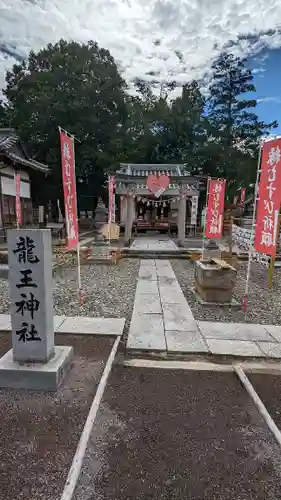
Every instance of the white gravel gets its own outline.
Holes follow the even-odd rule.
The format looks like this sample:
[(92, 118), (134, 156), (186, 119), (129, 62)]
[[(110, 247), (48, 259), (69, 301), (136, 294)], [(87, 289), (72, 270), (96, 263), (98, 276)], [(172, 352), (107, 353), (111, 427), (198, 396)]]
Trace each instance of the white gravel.
[[(126, 317), (126, 332), (130, 323), (133, 307), (140, 260), (130, 259), (121, 260), (118, 265), (94, 265), (81, 267), (82, 286), (85, 294), (85, 302), (83, 306), (79, 305), (77, 294), (77, 274), (76, 267), (58, 267), (54, 274), (54, 313), (58, 315), (74, 316), (79, 315), (85, 316)], [(246, 318), (242, 310), (242, 304), (245, 286), (246, 263), (240, 263), (234, 297), (241, 305), (240, 309), (233, 309), (222, 307), (211, 307), (201, 306), (192, 292), (194, 285), (194, 270), (192, 261), (184, 260), (171, 260), (172, 266), (186, 298), (196, 319), (200, 320), (230, 322), (243, 322), (267, 324), (281, 324), (281, 269), (275, 269), (273, 286), (272, 290), (268, 290), (267, 281), (267, 270), (254, 262), (251, 274), (250, 291)], [(7, 279), (0, 279), (0, 313), (8, 313), (10, 308), (9, 285)]]
[[(77, 298), (77, 271), (76, 267), (59, 267), (55, 270), (53, 283), (54, 313), (58, 315), (77, 316), (75, 315), (102, 317), (125, 317), (127, 321), (131, 319), (132, 312), (139, 266), (139, 260), (126, 260), (121, 261), (116, 265), (101, 265), (81, 266), (81, 274), (82, 288), (85, 295), (85, 302), (83, 306), (80, 306)], [(9, 287), (8, 281), (4, 279), (0, 279), (0, 313), (8, 313), (10, 308)]]
[(281, 324), (281, 269), (275, 269), (273, 287), (270, 291), (268, 288), (268, 270), (256, 263), (252, 263), (250, 289), (247, 306), (247, 313), (245, 317), (242, 307), (245, 288), (245, 283), (247, 263), (241, 262), (238, 270), (237, 279), (237, 283), (234, 292), (234, 298), (242, 305), (239, 309), (233, 309), (225, 307), (210, 307), (202, 306), (196, 299), (192, 291), (194, 284), (194, 269), (192, 261), (178, 260), (173, 260), (171, 264), (185, 296), (193, 312), (195, 319), (200, 320), (224, 322), (242, 322), (266, 324)]

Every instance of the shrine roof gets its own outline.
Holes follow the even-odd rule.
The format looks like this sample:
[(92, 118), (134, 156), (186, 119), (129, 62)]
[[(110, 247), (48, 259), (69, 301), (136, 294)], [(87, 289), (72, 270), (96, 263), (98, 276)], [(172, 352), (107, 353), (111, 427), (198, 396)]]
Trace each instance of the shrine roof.
[(48, 166), (33, 159), (28, 156), (23, 145), (14, 129), (10, 128), (0, 128), (0, 155), (3, 155), (8, 158), (15, 163), (17, 163), (25, 167), (31, 168), (31, 169), (47, 173), (49, 170)]
[(126, 175), (130, 177), (144, 177), (150, 175), (164, 174), (168, 175), (172, 177), (179, 177), (190, 176), (190, 172), (186, 170), (186, 165), (182, 164), (138, 164), (130, 163), (126, 164), (121, 162), (120, 169), (116, 171), (116, 174)]

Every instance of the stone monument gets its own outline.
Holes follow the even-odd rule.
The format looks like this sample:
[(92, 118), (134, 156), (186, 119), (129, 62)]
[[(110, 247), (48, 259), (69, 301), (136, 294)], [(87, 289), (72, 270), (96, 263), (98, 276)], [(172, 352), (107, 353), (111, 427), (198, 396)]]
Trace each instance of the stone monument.
[(47, 229), (26, 230), (8, 230), (8, 254), (11, 304), (12, 348), (0, 360), (0, 386), (4, 387), (43, 390), (56, 390), (69, 366), (73, 353), (72, 346), (54, 346), (54, 335), (52, 265), (51, 231)]
[(99, 241), (103, 241), (104, 240), (103, 233), (102, 235), (103, 228), (107, 221), (107, 214), (108, 212), (106, 207), (101, 198), (99, 198), (98, 201), (97, 208), (96, 206), (95, 212), (94, 223), (97, 230), (97, 235), (96, 239)]
[(235, 268), (234, 268), (224, 261), (214, 258), (213, 259), (197, 260), (195, 262), (195, 292), (197, 297), (202, 304), (211, 305), (229, 305), (240, 306), (232, 297), (234, 287), (236, 283), (237, 272)]

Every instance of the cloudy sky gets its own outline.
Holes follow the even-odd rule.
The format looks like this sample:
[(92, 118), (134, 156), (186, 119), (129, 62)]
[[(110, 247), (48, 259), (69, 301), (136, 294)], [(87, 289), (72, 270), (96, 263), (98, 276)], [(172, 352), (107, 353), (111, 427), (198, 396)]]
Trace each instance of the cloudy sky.
[(136, 77), (148, 78), (152, 71), (164, 79), (174, 79), (183, 84), (187, 79), (200, 78), (208, 72), (212, 61), (226, 45), (236, 54), (249, 56), (249, 63), (254, 71), (259, 100), (259, 109), (261, 116), (269, 119), (278, 117), (271, 114), (281, 111), (281, 91), (279, 91), (281, 54), (281, 4), (280, 0), (0, 0), (0, 87), (3, 86), (5, 72), (16, 60), (27, 56), (31, 49), (39, 49), (49, 42), (55, 42), (61, 38), (72, 39), (79, 41), (95, 40), (102, 46), (109, 49), (119, 64), (125, 78), (129, 81)]

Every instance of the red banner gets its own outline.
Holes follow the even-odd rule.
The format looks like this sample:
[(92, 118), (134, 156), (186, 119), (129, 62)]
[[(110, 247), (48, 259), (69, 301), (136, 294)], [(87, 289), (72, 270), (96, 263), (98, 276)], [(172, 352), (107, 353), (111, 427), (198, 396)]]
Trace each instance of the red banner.
[(108, 213), (108, 223), (115, 222), (115, 202), (114, 197), (115, 181), (115, 177), (113, 176), (109, 176), (108, 181), (108, 196), (109, 200)]
[(15, 177), (16, 204), (16, 218), (17, 226), (19, 227), (22, 223), (22, 212), (21, 208), (20, 189), (20, 174), (16, 174)]
[(68, 244), (68, 249), (70, 250), (75, 248), (79, 241), (77, 214), (77, 207), (76, 184), (75, 169), (74, 142), (73, 138), (65, 134), (64, 131), (60, 130), (61, 157), (62, 167), (62, 177), (64, 193), (65, 216)]
[(226, 181), (223, 179), (210, 179), (208, 183), (208, 201), (206, 222), (205, 231), (205, 237), (212, 239), (222, 237), (223, 225), (224, 203), (225, 193), (225, 189)]
[(259, 199), (257, 207), (256, 229), (254, 243), (254, 247), (257, 252), (261, 252), (274, 257), (276, 254), (276, 249), (278, 233), (278, 222), (281, 198), (281, 138), (264, 142), (262, 149), (261, 164), (261, 172), (259, 186)]
[(246, 194), (246, 188), (241, 188), (240, 204), (243, 205), (244, 205)]

